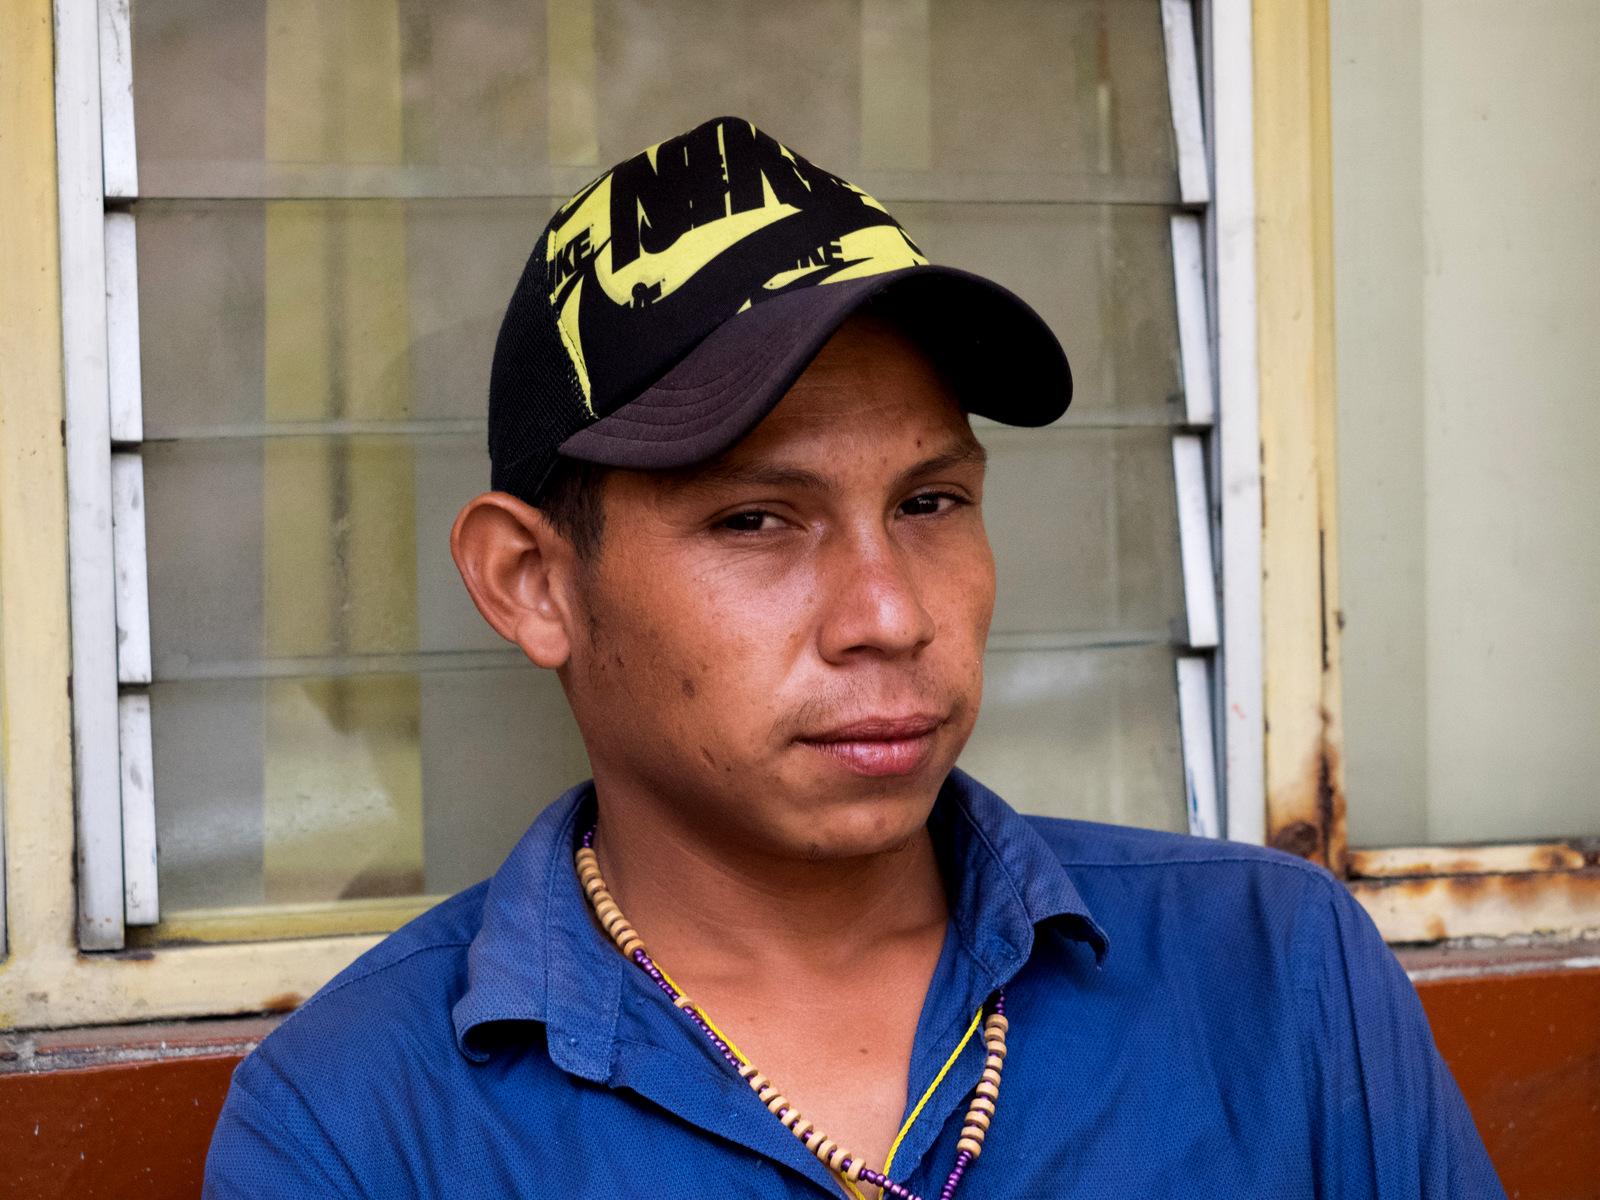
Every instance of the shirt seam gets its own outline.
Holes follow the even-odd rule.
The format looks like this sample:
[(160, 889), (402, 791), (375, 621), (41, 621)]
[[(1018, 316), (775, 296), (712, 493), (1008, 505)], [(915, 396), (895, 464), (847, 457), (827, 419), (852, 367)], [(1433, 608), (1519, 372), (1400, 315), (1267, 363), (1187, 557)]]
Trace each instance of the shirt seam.
[[(300, 1159), (312, 1167), (320, 1178), (338, 1195), (346, 1196), (351, 1194), (334, 1181), (311, 1153), (302, 1139), (280, 1119), (262, 1096), (236, 1075), (231, 1085), (247, 1096), (256, 1107), (288, 1141), (301, 1151)], [(258, 1060), (257, 1071), (269, 1070), (279, 1084), (292, 1094), (300, 1104), (308, 1119), (315, 1125), (329, 1149), (338, 1159), (352, 1180), (356, 1180), (356, 1173), (316, 1115), (303, 1093), (292, 1081), (267, 1060)]]
[[(1344, 931), (1344, 917), (1335, 895), (1325, 895), (1315, 906), (1308, 892), (1297, 905), (1291, 939), (1290, 963), (1296, 992), (1318, 996), (1325, 1005), (1337, 998), (1338, 1004), (1348, 1016), (1352, 1041), (1351, 1063), (1361, 1095), (1361, 1112), (1366, 1131), (1366, 1150), (1372, 1179), (1379, 1179), (1378, 1148), (1378, 1124), (1375, 1118), (1366, 1062), (1362, 1053), (1363, 1030), (1359, 1019)], [(1332, 996), (1323, 971), (1312, 970), (1317, 947), (1330, 942), (1338, 955), (1340, 979)], [(1307, 1005), (1296, 1005), (1301, 1045), (1315, 1053), (1316, 1035), (1306, 1018)], [(1307, 937), (1306, 926), (1313, 916), (1327, 923), (1322, 937)]]
[(315, 994), (291, 1014), (284, 1022), (285, 1026), (318, 1003), (354, 984), (365, 981), (399, 966), (418, 955), (438, 950), (458, 949), (471, 946), (471, 940), (463, 941), (437, 942), (416, 948), (389, 962), (371, 968), (360, 974), (333, 984)]
[(1230, 855), (1222, 857), (1188, 858), (1173, 858), (1142, 862), (1129, 862), (1057, 859), (1064, 868), (1153, 868), (1182, 865), (1193, 865), (1197, 866), (1250, 864), (1292, 871), (1325, 882), (1337, 882), (1325, 869), (1314, 864), (1297, 861), (1286, 862), (1245, 855)]

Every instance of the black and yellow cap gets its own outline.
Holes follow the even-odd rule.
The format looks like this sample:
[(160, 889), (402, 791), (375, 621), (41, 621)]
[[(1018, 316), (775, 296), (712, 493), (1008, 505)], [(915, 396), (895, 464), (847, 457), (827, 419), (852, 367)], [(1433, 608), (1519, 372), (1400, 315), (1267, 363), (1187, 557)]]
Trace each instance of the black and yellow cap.
[(1073, 391), (1069, 365), (1053, 332), (1029, 306), (1001, 286), (967, 272), (931, 265), (910, 236), (871, 195), (807, 161), (742, 119), (722, 116), (625, 160), (587, 186), (554, 214), (528, 261), (501, 325), (491, 375), (488, 419), (493, 488), (536, 501), (559, 456), (637, 469), (675, 469), (709, 459), (741, 439), (773, 408), (844, 320), (864, 305), (898, 323), (927, 351), (969, 411), (1011, 425), (1046, 425), (1064, 413)]

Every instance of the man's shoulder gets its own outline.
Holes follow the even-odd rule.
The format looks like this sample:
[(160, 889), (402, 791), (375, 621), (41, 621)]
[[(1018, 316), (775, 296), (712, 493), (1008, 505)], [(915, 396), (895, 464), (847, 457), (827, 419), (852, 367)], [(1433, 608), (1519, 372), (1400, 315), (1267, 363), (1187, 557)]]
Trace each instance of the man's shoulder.
[(363, 999), (370, 1002), (375, 992), (403, 994), (415, 985), (440, 982), (457, 971), (457, 964), (464, 966), (466, 952), (481, 925), (485, 898), (491, 881), (485, 880), (439, 903), (400, 928), (364, 954), (326, 984), (303, 1007), (300, 1013), (308, 1013), (352, 987), (365, 993)]
[(418, 1049), (453, 1050), (452, 1007), (466, 989), (468, 949), (481, 926), (487, 880), (444, 901), (408, 923), (351, 963), (287, 1018), (240, 1067), (245, 1077), (263, 1071), (318, 1075), (315, 1064), (336, 1059), (343, 1064), (380, 1059), (392, 1053), (410, 1053)]
[(1028, 821), (1060, 862), (1115, 945), (1118, 931), (1139, 927), (1175, 945), (1249, 941), (1259, 950), (1269, 943), (1282, 955), (1296, 945), (1306, 950), (1329, 946), (1341, 933), (1364, 939), (1377, 936), (1347, 889), (1322, 866), (1276, 849), (1235, 842), (1060, 818), (1028, 817)]
[(1332, 882), (1332, 876), (1320, 866), (1277, 849), (1221, 839), (1205, 838), (1153, 829), (1054, 817), (1027, 815), (1023, 816), (1067, 868), (1149, 869), (1203, 867), (1225, 874), (1249, 875), (1287, 873), (1286, 877), (1302, 881)]

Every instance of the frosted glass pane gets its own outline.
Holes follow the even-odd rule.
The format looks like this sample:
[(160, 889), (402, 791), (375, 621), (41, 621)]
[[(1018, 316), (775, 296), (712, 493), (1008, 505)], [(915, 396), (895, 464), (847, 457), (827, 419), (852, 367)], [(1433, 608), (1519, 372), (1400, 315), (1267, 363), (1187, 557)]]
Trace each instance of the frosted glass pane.
[(1177, 733), (1175, 668), (1170, 647), (1157, 645), (1075, 650), (988, 652), (985, 662), (985, 692), (979, 722), (958, 764), (1024, 812), (1187, 832), (1181, 750)]
[(963, 171), (1059, 171), (1157, 181), (1171, 187), (1175, 168), (1159, 3), (1037, 0), (948, 0), (933, 4), (936, 155), (939, 165)]
[[(145, 449), (147, 534), (155, 673), (161, 680), (244, 671), (261, 659), (516, 651), (497, 637), (473, 608), (448, 553), (448, 530), (460, 506), (487, 486), (487, 453), (475, 435), (432, 437), (327, 437), (223, 438), (148, 444)], [(399, 493), (407, 498), (403, 510), (381, 502)], [(365, 505), (347, 498), (340, 486), (374, 501)]]
[(158, 683), (151, 689), (162, 910), (166, 911), (456, 891), (490, 875), (543, 806), (589, 774), (586, 756), (556, 678), (547, 672), (526, 668), (336, 678), (191, 680)]
[(993, 633), (1100, 635), (1100, 640), (1167, 640), (1173, 623), (1183, 615), (1170, 435), (1162, 429), (1097, 430), (1085, 429), (1016, 430), (987, 426), (979, 431), (991, 454), (984, 499), (985, 521), (996, 559), (999, 585)]
[(133, 65), (143, 196), (409, 195), (553, 195), (577, 190), (585, 169), (609, 164), (719, 114), (744, 115), (814, 160), (897, 197), (958, 192), (962, 198), (1175, 200), (1177, 192), (1158, 0), (949, 0), (897, 10), (845, 0), (684, 0), (668, 5), (630, 0), (400, 0), (351, 6), (336, 0), (247, 0), (223, 6), (198, 0), (142, 0), (133, 7)]
[(1074, 375), (1074, 399), (1066, 421), (1122, 417), (1147, 422), (1178, 422), (1183, 419), (1169, 209), (1128, 205), (1013, 205), (900, 203), (892, 209), (934, 262), (974, 271), (1006, 286), (1034, 307), (1054, 329), (1067, 351)]
[[(510, 295), (552, 206), (546, 199), (389, 202), (142, 201), (138, 206), (141, 323), (146, 434), (154, 439), (262, 422), (268, 411), (269, 299), (280, 296), (292, 315), (315, 314), (315, 323), (302, 322), (285, 352), (323, 361), (332, 385), (351, 375), (347, 348), (354, 332), (382, 343), (374, 348), (383, 372), (406, 375), (407, 388), (390, 413), (274, 411), (274, 420), (365, 416), (407, 420), (484, 420), (493, 344)], [(384, 278), (375, 248), (395, 258), (393, 280)], [(379, 327), (369, 319), (376, 309), (391, 318)], [(388, 288), (400, 282), (398, 298)]]
[[(398, 420), (483, 420), (492, 348), (506, 302), (550, 209), (549, 200), (317, 202), (195, 201), (140, 202), (138, 225), (146, 436), (162, 438), (215, 426), (249, 425), (267, 418), (269, 278), (297, 320), (314, 310), (318, 321), (294, 334), (302, 355), (327, 362), (325, 391), (350, 369), (339, 357), (355, 329), (387, 340), (375, 350), (389, 375), (405, 374), (408, 386), (391, 411)], [(1140, 206), (904, 204), (895, 211), (935, 261), (987, 274), (1031, 302), (1059, 334), (1073, 365), (1076, 398), (1066, 420), (1181, 421), (1182, 413), (1168, 209)], [(276, 420), (339, 416), (326, 404), (312, 411), (274, 412)], [(366, 299), (381, 296), (388, 322), (374, 329)], [(386, 272), (370, 248), (390, 242), (395, 264)], [(397, 306), (386, 275), (404, 282)]]

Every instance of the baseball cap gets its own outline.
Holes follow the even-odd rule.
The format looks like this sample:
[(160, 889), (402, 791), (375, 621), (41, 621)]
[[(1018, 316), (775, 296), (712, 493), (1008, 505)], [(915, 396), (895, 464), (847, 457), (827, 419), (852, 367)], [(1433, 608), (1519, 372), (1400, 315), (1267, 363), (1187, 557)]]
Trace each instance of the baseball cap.
[(492, 487), (535, 503), (560, 457), (636, 469), (676, 469), (709, 459), (741, 439), (773, 408), (841, 324), (863, 306), (895, 322), (931, 356), (968, 412), (1020, 427), (1050, 424), (1066, 410), (1073, 389), (1069, 365), (1055, 335), (1028, 305), (1001, 286), (965, 271), (930, 264), (908, 232), (870, 194), (813, 164), (741, 118), (720, 117), (629, 158), (594, 180), (553, 214), (526, 264), (499, 331), (491, 373), (488, 422)]

